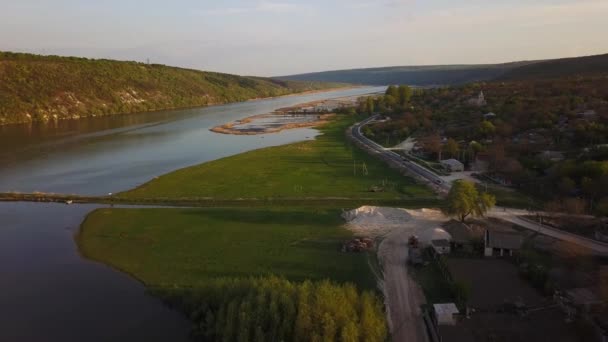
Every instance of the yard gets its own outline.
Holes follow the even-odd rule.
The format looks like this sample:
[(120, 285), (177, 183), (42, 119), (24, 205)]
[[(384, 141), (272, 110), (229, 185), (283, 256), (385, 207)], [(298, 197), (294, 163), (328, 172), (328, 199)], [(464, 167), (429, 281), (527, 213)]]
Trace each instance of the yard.
[[(449, 258), (448, 263), (451, 275), (458, 281), (470, 284), (469, 306), (475, 309), (470, 318), (464, 319), (455, 326), (441, 326), (440, 331), (444, 342), (478, 341), (519, 342), (539, 340), (556, 341), (583, 341), (575, 323), (565, 323), (565, 314), (555, 305), (551, 299), (544, 297), (529, 284), (519, 276), (517, 267), (505, 260), (495, 259)], [(522, 302), (527, 307), (536, 308), (525, 315), (520, 315), (514, 312), (510, 312), (506, 303)]]
[(531, 306), (537, 305), (543, 302), (543, 298), (539, 293), (520, 277), (517, 267), (504, 260), (498, 259), (448, 258), (448, 264), (449, 270), (455, 280), (466, 283), (470, 285), (470, 294), (468, 303), (472, 307), (487, 310), (492, 310), (497, 309), (506, 302), (521, 299), (526, 305)]

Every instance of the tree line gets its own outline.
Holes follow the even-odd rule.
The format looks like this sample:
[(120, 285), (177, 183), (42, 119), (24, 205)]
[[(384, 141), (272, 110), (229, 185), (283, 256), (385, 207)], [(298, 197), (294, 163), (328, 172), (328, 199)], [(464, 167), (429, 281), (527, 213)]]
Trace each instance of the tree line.
[(367, 291), (360, 292), (353, 284), (337, 284), (329, 281), (305, 282), (298, 283), (272, 276), (260, 278), (213, 279), (201, 287), (193, 288), (156, 289), (152, 292), (161, 297), (170, 305), (179, 309), (188, 315), (193, 322), (193, 338), (198, 341), (342, 341), (348, 342), (365, 341), (386, 341), (388, 334), (382, 302), (374, 293)]

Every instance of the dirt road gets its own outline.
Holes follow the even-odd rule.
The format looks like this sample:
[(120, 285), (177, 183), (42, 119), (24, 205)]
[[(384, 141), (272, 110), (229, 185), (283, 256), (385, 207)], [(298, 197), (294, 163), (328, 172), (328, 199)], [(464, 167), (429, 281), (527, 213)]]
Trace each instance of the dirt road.
[(389, 320), (389, 327), (392, 334), (393, 341), (405, 342), (414, 341), (426, 342), (427, 338), (423, 321), (420, 307), (425, 301), (421, 288), (413, 280), (408, 273), (406, 265), (408, 252), (407, 245), (407, 241), (410, 234), (405, 230), (397, 230), (388, 234), (379, 247), (379, 253), (384, 273), (384, 289)]
[(417, 235), (423, 244), (432, 241), (436, 228), (447, 219), (440, 211), (426, 209), (412, 210), (392, 208), (362, 207), (345, 214), (345, 218), (350, 222), (346, 226), (356, 234), (382, 238), (378, 251), (379, 260), (383, 270), (384, 281), (383, 286), (390, 330), (394, 341), (401, 342), (428, 342), (420, 307), (425, 302), (425, 298), (421, 288), (411, 277), (408, 271), (407, 262), (408, 252), (407, 243), (410, 235)]

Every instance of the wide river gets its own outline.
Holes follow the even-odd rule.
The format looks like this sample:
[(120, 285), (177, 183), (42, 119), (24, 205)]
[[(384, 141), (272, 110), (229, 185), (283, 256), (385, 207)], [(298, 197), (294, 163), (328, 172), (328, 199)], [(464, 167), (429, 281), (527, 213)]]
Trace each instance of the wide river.
[[(55, 124), (0, 127), (0, 192), (14, 191), (29, 192), (34, 191), (98, 195), (130, 189), (160, 175), (180, 168), (262, 147), (273, 146), (314, 138), (318, 132), (313, 129), (289, 130), (274, 134), (251, 136), (220, 135), (209, 131), (214, 126), (253, 115), (267, 113), (279, 108), (316, 100), (381, 92), (383, 87), (370, 87), (286, 97), (193, 109), (64, 121)], [(85, 216), (98, 205), (69, 206), (56, 204), (16, 203), (0, 203), (0, 341), (187, 341), (189, 324), (181, 315), (164, 307), (158, 300), (146, 295), (142, 285), (128, 276), (103, 265), (81, 258), (73, 238)]]

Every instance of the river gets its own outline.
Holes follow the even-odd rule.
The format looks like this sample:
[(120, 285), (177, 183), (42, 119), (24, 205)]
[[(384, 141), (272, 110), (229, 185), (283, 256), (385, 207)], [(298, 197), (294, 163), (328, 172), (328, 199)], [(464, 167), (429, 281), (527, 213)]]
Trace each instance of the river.
[[(384, 90), (378, 86), (292, 96), (202, 108), (85, 119), (52, 123), (0, 127), (0, 192), (12, 191), (31, 192), (35, 191), (92, 195), (100, 195), (130, 189), (162, 174), (184, 167), (255, 149), (314, 138), (318, 132), (313, 129), (296, 129), (273, 134), (250, 136), (224, 135), (210, 132), (209, 128), (253, 115), (267, 113), (279, 108), (316, 100), (365, 94)], [(177, 313), (166, 308), (157, 300), (146, 295), (144, 287), (133, 279), (104, 265), (84, 259), (79, 254), (74, 239), (84, 218), (96, 205), (69, 206), (56, 204), (18, 203), (0, 203), (0, 341), (186, 341), (190, 324)]]

